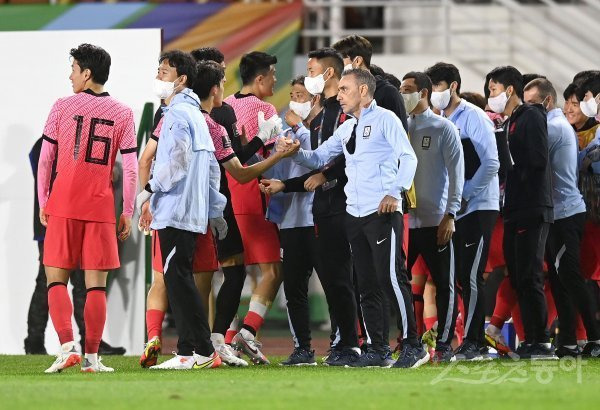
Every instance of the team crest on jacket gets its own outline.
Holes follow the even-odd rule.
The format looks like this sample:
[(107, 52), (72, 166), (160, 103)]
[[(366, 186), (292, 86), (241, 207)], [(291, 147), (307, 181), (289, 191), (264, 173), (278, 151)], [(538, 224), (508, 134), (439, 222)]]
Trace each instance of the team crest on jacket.
[(422, 148), (425, 149), (429, 149), (430, 147), (431, 141), (431, 137), (429, 136), (424, 136), (422, 140)]
[(365, 126), (364, 128), (363, 135), (363, 139), (366, 139), (370, 137), (371, 130), (371, 126)]

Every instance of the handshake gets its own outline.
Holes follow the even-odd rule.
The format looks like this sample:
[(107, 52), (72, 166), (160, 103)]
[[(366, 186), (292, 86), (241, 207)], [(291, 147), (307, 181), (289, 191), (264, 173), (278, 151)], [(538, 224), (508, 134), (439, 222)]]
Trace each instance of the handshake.
[(289, 137), (282, 137), (277, 140), (275, 147), (275, 151), (283, 157), (290, 157), (294, 155), (299, 151), (300, 147), (300, 142), (298, 139), (294, 140)]

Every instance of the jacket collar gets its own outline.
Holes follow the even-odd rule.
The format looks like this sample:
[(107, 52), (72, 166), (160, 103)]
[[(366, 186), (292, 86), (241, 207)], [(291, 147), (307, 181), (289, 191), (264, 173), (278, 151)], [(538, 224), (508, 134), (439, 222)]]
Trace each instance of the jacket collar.
[(562, 116), (564, 117), (564, 114), (560, 108), (555, 108), (547, 112), (547, 119), (550, 120), (557, 117)]
[(197, 106), (199, 109), (200, 105), (200, 101), (198, 96), (189, 88), (185, 88), (174, 96), (170, 102), (169, 106), (163, 108), (163, 112), (167, 112), (169, 109), (178, 104), (188, 104)]
[(370, 104), (366, 107), (361, 108), (361, 117), (362, 117), (366, 114), (374, 110), (377, 106), (375, 99), (373, 99)]

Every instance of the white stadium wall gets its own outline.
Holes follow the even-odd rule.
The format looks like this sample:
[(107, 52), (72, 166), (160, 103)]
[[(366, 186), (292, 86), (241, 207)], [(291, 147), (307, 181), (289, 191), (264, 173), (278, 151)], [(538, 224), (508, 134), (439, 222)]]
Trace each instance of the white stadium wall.
[[(144, 104), (148, 102), (159, 104), (152, 91), (152, 81), (156, 74), (157, 60), (161, 50), (161, 29), (142, 29), (136, 30), (39, 31), (35, 32), (0, 32), (0, 75), (3, 104), (0, 110), (0, 327), (3, 331), (0, 340), (0, 354), (18, 354), (24, 352), (23, 341), (27, 333), (27, 313), (38, 269), (38, 245), (33, 239), (33, 180), (28, 155), (36, 140), (41, 136), (46, 118), (52, 105), (57, 98), (71, 94), (69, 50), (81, 43), (91, 43), (103, 47), (110, 53), (112, 61), (110, 76), (105, 88), (109, 93), (132, 108), (135, 116), (137, 129)], [(113, 279), (108, 298), (108, 314), (104, 338), (110, 343), (124, 346), (129, 353), (139, 353), (143, 347), (144, 335), (145, 283), (143, 250), (136, 228), (132, 237), (120, 247), (122, 266), (118, 272), (112, 273)], [(60, 345), (50, 322), (46, 332), (46, 347), (49, 353), (55, 353)], [(75, 338), (79, 340), (77, 329), (74, 324)]]

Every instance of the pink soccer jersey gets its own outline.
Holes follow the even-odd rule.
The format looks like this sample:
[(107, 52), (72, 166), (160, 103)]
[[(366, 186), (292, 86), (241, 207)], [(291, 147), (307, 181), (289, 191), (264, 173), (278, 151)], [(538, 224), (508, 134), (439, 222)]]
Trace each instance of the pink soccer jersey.
[(40, 206), (45, 208), (47, 214), (67, 218), (90, 221), (115, 223), (115, 212), (112, 173), (117, 151), (127, 154), (136, 152), (136, 135), (132, 110), (106, 93), (96, 94), (89, 90), (57, 100), (51, 110), (44, 129), (44, 140), (56, 146), (58, 151), (57, 173), (51, 193), (48, 198), (48, 188), (43, 180), (39, 186)]
[(245, 128), (247, 141), (251, 141), (258, 133), (258, 114), (260, 111), (264, 112), (265, 119), (268, 119), (277, 114), (275, 107), (271, 104), (260, 99), (253, 95), (242, 95), (238, 93), (225, 98), (225, 102), (233, 107), (236, 115), (238, 132), (241, 136), (243, 126)]
[(214, 121), (206, 111), (203, 112), (215, 149), (215, 157), (219, 163), (224, 163), (236, 156), (232, 148), (231, 142), (228, 136), (226, 129), (221, 125)]

